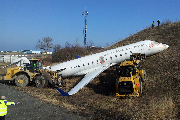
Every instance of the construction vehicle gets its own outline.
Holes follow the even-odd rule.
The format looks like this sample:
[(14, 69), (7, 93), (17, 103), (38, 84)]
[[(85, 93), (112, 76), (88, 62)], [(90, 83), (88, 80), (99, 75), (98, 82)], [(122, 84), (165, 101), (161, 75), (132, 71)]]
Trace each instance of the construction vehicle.
[(124, 61), (119, 64), (121, 65), (117, 67), (117, 72), (116, 89), (116, 97), (118, 98), (122, 98), (130, 96), (134, 96), (138, 97), (141, 93), (142, 95), (142, 81), (143, 83), (146, 79), (146, 74), (145, 70), (142, 69), (138, 64), (140, 61), (141, 60), (145, 58), (145, 54), (141, 54), (135, 53), (130, 56), (130, 60)]
[(9, 68), (7, 70), (6, 75), (5, 75), (3, 80), (9, 80), (14, 82), (17, 86), (24, 87), (28, 85), (31, 82), (35, 83), (36, 87), (41, 88), (42, 88), (46, 87), (49, 83), (54, 86), (61, 85), (65, 84), (65, 80), (64, 82), (59, 75), (55, 72), (50, 70), (42, 69), (42, 61), (39, 59), (28, 59), (24, 57), (16, 60), (11, 64), (4, 67), (3, 68), (7, 67), (16, 63), (17, 67)]

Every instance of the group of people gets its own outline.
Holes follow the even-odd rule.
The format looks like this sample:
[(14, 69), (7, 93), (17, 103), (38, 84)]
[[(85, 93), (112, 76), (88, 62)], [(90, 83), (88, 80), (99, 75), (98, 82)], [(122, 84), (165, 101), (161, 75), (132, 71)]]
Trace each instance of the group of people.
[[(153, 20), (152, 27), (153, 29), (155, 25), (154, 21)], [(156, 22), (158, 22), (158, 28), (160, 24), (160, 19)]]
[(7, 98), (5, 96), (1, 96), (0, 101), (0, 120), (5, 120), (5, 117), (7, 113), (7, 105), (16, 105), (20, 103), (21, 102), (16, 103), (12, 102), (7, 102), (7, 100), (4, 100)]

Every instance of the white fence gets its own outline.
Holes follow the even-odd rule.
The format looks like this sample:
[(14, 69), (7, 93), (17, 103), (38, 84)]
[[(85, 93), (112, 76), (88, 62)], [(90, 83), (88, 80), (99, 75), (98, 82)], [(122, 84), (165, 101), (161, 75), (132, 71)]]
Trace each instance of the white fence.
[[(40, 59), (44, 58), (47, 56), (44, 54), (21, 54), (17, 55), (19, 54), (15, 55), (6, 55), (0, 54), (0, 62), (11, 62), (15, 60), (16, 59), (23, 57), (25, 57), (29, 59), (35, 58)], [(46, 54), (50, 57), (51, 57), (51, 54)]]
[(7, 55), (3, 56), (0, 56), (0, 62), (11, 62), (19, 58), (17, 57), (19, 56), (12, 56)]

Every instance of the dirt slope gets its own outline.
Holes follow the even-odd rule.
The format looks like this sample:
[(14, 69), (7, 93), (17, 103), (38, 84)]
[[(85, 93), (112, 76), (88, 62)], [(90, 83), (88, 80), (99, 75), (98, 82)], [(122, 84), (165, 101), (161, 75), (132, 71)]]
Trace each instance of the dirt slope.
[[(180, 22), (176, 22), (171, 24), (165, 23), (159, 27), (155, 27), (154, 29), (148, 28), (141, 31), (119, 42), (108, 48), (109, 49), (114, 48), (132, 43), (139, 41), (145, 40), (151, 40), (169, 45), (168, 49), (162, 52), (147, 58), (139, 63), (146, 70), (147, 74), (147, 79), (143, 85), (143, 95), (137, 98), (123, 99), (117, 99), (115, 96), (115, 79), (116, 81), (115, 67), (113, 67), (101, 74), (76, 94), (72, 96), (67, 97), (63, 97), (59, 95), (58, 91), (52, 88), (38, 89), (34, 87), (28, 86), (24, 88), (13, 86), (14, 88), (27, 93), (35, 97), (44, 101), (63, 106), (67, 109), (79, 115), (85, 116), (91, 119), (166, 119), (175, 119), (180, 118), (180, 94), (179, 90), (180, 84)], [(80, 77), (70, 78), (67, 81), (67, 87), (62, 89), (68, 92), (78, 80)]]

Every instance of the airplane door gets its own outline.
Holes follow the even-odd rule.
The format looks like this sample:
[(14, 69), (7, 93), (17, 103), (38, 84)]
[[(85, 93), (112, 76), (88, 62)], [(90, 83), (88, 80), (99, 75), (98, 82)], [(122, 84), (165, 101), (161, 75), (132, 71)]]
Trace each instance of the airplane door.
[(104, 57), (102, 56), (100, 56), (99, 59), (101, 64), (105, 63)]

